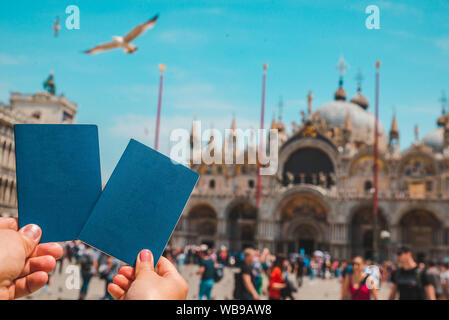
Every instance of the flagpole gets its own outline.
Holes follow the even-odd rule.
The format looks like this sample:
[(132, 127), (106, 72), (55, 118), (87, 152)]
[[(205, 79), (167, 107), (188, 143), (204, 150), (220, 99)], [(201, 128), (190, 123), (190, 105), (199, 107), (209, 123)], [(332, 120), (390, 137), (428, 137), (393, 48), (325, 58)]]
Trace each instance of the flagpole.
[(257, 199), (256, 204), (258, 209), (260, 207), (261, 197), (261, 185), (262, 181), (261, 172), (261, 161), (260, 159), (263, 153), (262, 151), (263, 149), (263, 142), (264, 138), (262, 133), (264, 126), (265, 99), (266, 77), (266, 71), (268, 67), (269, 66), (265, 63), (264, 62), (263, 67), (262, 88), (261, 111), (261, 119), (260, 126), (261, 132), (260, 130), (261, 135), (259, 137), (259, 143), (258, 162), (258, 166), (257, 189)]
[(165, 68), (165, 64), (159, 64), (160, 75), (159, 88), (158, 105), (156, 123), (155, 141), (154, 146), (155, 150), (158, 150), (159, 140), (160, 121), (161, 109), (162, 100), (163, 82), (163, 76)]
[(378, 224), (378, 157), (379, 159), (378, 150), (378, 128), (379, 106), (379, 75), (380, 61), (377, 61), (376, 64), (375, 89), (375, 121), (374, 136), (374, 154), (373, 177), (374, 182), (373, 203), (373, 258), (374, 262), (378, 262), (379, 247)]

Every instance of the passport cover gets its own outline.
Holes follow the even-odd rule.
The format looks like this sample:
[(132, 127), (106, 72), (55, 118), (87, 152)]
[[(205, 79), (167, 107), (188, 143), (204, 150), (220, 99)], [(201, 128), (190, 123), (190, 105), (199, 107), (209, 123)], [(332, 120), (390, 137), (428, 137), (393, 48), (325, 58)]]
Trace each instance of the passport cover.
[(42, 229), (42, 235), (41, 242), (54, 242), (76, 240), (101, 192), (101, 175), (98, 136), (97, 125), (54, 124), (16, 124), (14, 127), (16, 166), (19, 227), (32, 223), (39, 225)]
[(136, 141), (131, 139), (80, 234), (80, 240), (130, 265), (134, 265), (138, 253), (143, 249), (150, 249), (153, 253), (155, 266), (162, 253), (198, 179), (199, 175), (183, 165), (179, 164), (162, 154)]

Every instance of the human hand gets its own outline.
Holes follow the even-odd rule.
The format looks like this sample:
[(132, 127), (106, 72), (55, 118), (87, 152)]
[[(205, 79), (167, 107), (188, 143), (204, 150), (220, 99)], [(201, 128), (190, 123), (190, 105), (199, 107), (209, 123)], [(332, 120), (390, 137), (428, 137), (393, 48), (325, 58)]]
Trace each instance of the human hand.
[(52, 271), (56, 264), (56, 260), (62, 256), (63, 251), (61, 246), (56, 243), (50, 243), (38, 244), (40, 240), (42, 232), (39, 226), (32, 224), (25, 226), (19, 230), (17, 220), (13, 218), (0, 218), (0, 300), (15, 299), (28, 295), (36, 291), (45, 285), (48, 280), (48, 273)]
[(129, 266), (124, 266), (119, 269), (119, 273), (114, 276), (113, 283), (108, 284), (108, 292), (117, 300), (181, 300), (186, 299), (188, 291), (188, 285), (170, 261), (164, 257), (160, 258), (155, 269), (151, 251), (145, 249), (140, 252), (137, 258), (136, 264), (136, 268)]

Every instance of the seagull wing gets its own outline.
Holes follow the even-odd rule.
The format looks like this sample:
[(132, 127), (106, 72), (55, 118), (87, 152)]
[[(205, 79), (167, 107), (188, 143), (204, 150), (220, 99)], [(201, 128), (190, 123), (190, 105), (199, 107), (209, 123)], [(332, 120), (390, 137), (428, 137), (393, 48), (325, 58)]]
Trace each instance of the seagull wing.
[(94, 54), (119, 47), (119, 44), (115, 42), (111, 42), (107, 43), (101, 44), (89, 50), (85, 51), (85, 53), (90, 54)]
[(130, 42), (142, 34), (149, 29), (151, 29), (155, 24), (158, 18), (158, 15), (155, 15), (155, 16), (146, 22), (136, 27), (127, 34), (124, 38), (124, 42), (130, 43), (128, 42)]

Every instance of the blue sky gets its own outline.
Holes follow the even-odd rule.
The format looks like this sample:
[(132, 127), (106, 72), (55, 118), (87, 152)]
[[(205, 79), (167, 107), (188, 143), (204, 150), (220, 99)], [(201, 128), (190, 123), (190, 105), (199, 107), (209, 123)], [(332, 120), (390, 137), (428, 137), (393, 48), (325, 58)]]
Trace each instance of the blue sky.
[[(300, 119), (299, 112), (305, 108), (307, 91), (314, 91), (314, 109), (333, 99), (338, 80), (336, 65), (340, 56), (344, 56), (350, 67), (345, 77), (345, 88), (350, 98), (356, 91), (356, 72), (359, 67), (364, 75), (363, 92), (373, 102), (375, 60), (382, 61), (381, 80), (380, 119), (389, 128), (394, 108), (398, 116), (402, 150), (414, 140), (413, 126), (419, 124), (421, 137), (436, 127), (436, 119), (441, 112), (439, 100), (443, 89), (449, 94), (449, 3), (445, 0), (421, 1), (236, 1), (232, 0), (196, 1), (17, 1), (0, 2), (0, 101), (7, 102), (11, 91), (32, 93), (42, 89), (42, 82), (53, 68), (58, 91), (79, 105), (77, 120), (81, 123), (93, 123), (99, 125), (103, 180), (107, 180), (129, 139), (133, 137), (149, 145), (153, 145), (158, 83), (158, 63), (166, 64), (161, 137), (161, 151), (168, 153), (170, 129), (181, 127), (190, 128), (193, 117), (203, 121), (203, 126), (223, 129), (229, 126), (234, 112), (241, 128), (257, 127), (260, 109), (261, 68), (264, 62), (268, 63), (266, 118), (268, 126), (281, 94), (284, 101), (283, 119), (289, 124)], [(88, 57), (81, 52), (96, 44), (109, 41), (113, 35), (124, 35), (134, 26), (152, 17), (156, 13), (161, 14), (157, 26), (135, 41), (139, 49), (134, 55), (126, 55), (119, 50)], [(65, 30), (65, 8), (73, 3), (80, 8), (80, 30)], [(365, 26), (365, 7), (372, 4), (380, 7), (380, 30), (368, 30)], [(54, 38), (51, 27), (57, 15), (61, 18), (62, 29), (58, 38)], [(145, 136), (145, 127), (149, 128), (150, 136)]]

